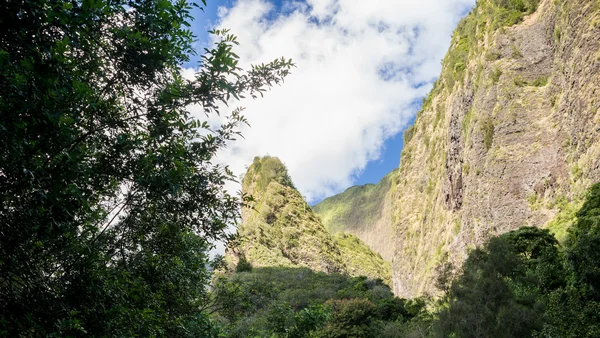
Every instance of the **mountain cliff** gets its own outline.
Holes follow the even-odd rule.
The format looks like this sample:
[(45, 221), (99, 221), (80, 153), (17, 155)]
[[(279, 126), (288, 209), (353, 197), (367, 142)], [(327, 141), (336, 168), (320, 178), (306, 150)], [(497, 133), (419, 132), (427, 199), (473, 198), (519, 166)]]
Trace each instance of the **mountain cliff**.
[(342, 193), (326, 199), (313, 207), (314, 212), (320, 217), (324, 225), (330, 233), (344, 232), (353, 234), (358, 237), (373, 250), (378, 253), (387, 261), (391, 261), (393, 256), (393, 233), (391, 223), (393, 193), (392, 189), (397, 185), (396, 181), (398, 170), (396, 169), (384, 177), (377, 185), (373, 184), (351, 187)]
[(285, 167), (277, 157), (256, 158), (249, 168), (242, 182), (242, 192), (254, 197), (249, 206), (242, 209), (242, 222), (238, 229), (240, 241), (239, 246), (228, 251), (229, 265), (238, 264), (241, 258), (254, 267), (307, 267), (314, 271), (346, 273), (352, 276), (366, 276), (374, 279), (379, 278), (391, 285), (391, 270), (390, 263), (384, 261), (382, 257), (371, 250), (356, 236), (341, 233), (334, 235), (330, 234), (294, 186)]
[(393, 204), (392, 221), (394, 230), (393, 279), (395, 293), (404, 298), (435, 292), (434, 280), (438, 270), (449, 262), (457, 266), (465, 259), (468, 249), (481, 244), (491, 236), (526, 226), (547, 227), (560, 238), (575, 218), (575, 210), (579, 209), (584, 191), (600, 179), (600, 0), (480, 0), (455, 31), (450, 49), (443, 62), (443, 70), (430, 95), (426, 98), (413, 126), (405, 132), (405, 142)]

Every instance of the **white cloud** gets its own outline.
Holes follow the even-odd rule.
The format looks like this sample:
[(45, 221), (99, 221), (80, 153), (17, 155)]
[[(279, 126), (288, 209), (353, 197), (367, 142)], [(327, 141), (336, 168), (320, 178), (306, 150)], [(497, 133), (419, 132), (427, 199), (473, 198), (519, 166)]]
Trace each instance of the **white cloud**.
[(238, 140), (218, 156), (220, 160), (229, 164), (236, 173), (242, 174), (255, 156), (268, 154), (280, 157), (287, 166), (296, 185), (309, 201), (336, 193), (350, 186), (369, 161), (377, 159), (385, 140), (401, 131), (415, 113), (413, 103), (426, 94), (431, 86), (418, 86), (423, 83), (430, 83), (440, 72), (440, 63), (449, 45), (451, 34), (461, 16), (474, 4), (474, 0), (391, 0), (369, 1), (347, 0), (309, 0), (305, 3), (287, 1), (279, 12), (272, 4), (263, 0), (239, 0), (231, 8), (219, 10), (220, 20), (218, 26), (230, 29), (242, 44), (236, 50), (244, 69), (253, 64), (266, 62), (281, 56), (293, 59), (297, 66), (281, 87), (275, 87), (261, 99), (242, 102), (252, 128), (243, 128), (244, 139)]

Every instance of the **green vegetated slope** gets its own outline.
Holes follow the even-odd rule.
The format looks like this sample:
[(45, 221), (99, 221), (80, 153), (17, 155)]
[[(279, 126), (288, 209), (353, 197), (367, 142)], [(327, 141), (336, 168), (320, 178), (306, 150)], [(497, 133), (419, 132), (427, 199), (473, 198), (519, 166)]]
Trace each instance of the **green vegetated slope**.
[(393, 235), (391, 223), (392, 188), (396, 186), (397, 169), (384, 177), (377, 185), (373, 184), (351, 187), (342, 193), (328, 198), (313, 207), (314, 212), (320, 217), (325, 227), (332, 233), (343, 232), (352, 233), (358, 237), (373, 250), (382, 255), (384, 259), (391, 261), (393, 254)]
[(228, 251), (230, 265), (238, 264), (240, 258), (254, 267), (306, 267), (312, 270), (330, 273), (347, 273), (353, 276), (363, 275), (373, 279), (379, 278), (391, 285), (391, 271), (390, 264), (384, 261), (382, 257), (371, 250), (355, 236), (339, 234), (335, 236), (331, 235), (294, 187), (285, 167), (277, 157), (256, 158), (249, 168), (242, 182), (243, 192), (252, 196), (254, 200), (242, 210), (242, 222), (238, 229), (240, 245)]
[(435, 277), (447, 262), (459, 266), (466, 259), (469, 249), (482, 244), (493, 235), (505, 233), (523, 226), (548, 227), (562, 240), (566, 237), (566, 229), (575, 222), (575, 214), (581, 205), (586, 189), (600, 180), (600, 134), (596, 131), (600, 123), (600, 0), (480, 0), (455, 31), (450, 48), (443, 62), (442, 72), (417, 117), (414, 126), (406, 131), (392, 215), (395, 241), (393, 260), (393, 277), (395, 294), (405, 297), (437, 292), (434, 286)]
[(356, 236), (352, 234), (342, 233), (338, 233), (334, 235), (334, 239), (339, 248), (342, 255), (346, 263), (347, 269), (347, 273), (352, 276), (367, 276), (371, 278), (379, 278), (383, 279), (385, 283), (391, 286), (391, 262), (383, 260), (382, 256), (372, 250), (366, 245)]

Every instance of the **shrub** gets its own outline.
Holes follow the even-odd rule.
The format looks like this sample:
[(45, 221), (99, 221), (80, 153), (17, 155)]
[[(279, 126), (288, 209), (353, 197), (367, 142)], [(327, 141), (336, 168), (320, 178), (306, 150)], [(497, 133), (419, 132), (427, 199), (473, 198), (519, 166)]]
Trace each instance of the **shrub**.
[(497, 67), (492, 71), (491, 77), (493, 84), (497, 84), (499, 81), (499, 80), (503, 73), (501, 69)]
[(532, 82), (531, 85), (537, 87), (542, 87), (547, 85), (548, 83), (548, 76), (541, 76)]
[(354, 337), (359, 338), (378, 337), (378, 330), (374, 327), (377, 311), (377, 307), (371, 301), (364, 299), (348, 299), (346, 300), (332, 300), (325, 303), (332, 309), (331, 316), (324, 328), (319, 332), (319, 336), (325, 338), (331, 338)]
[(252, 264), (246, 260), (246, 259), (243, 255), (241, 256), (240, 257), (238, 263), (235, 268), (235, 271), (238, 272), (247, 272), (252, 271)]
[(491, 51), (486, 54), (486, 60), (489, 61), (495, 61), (500, 59), (501, 58), (501, 54), (497, 51)]
[(413, 124), (412, 126), (410, 126), (406, 129), (405, 130), (403, 135), (404, 141), (404, 145), (408, 144), (412, 139), (414, 135), (415, 129)]
[(519, 87), (523, 87), (527, 85), (527, 82), (520, 77), (516, 77), (515, 79), (514, 77), (514, 84)]

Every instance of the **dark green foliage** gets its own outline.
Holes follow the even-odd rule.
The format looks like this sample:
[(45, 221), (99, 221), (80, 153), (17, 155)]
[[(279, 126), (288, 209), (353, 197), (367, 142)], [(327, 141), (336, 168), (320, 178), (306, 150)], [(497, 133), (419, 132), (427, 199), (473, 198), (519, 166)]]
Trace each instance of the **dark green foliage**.
[(252, 264), (246, 260), (244, 255), (241, 255), (239, 259), (238, 263), (235, 268), (235, 272), (247, 272), (252, 271)]
[(548, 83), (548, 76), (541, 76), (533, 81), (532, 83), (531, 81), (531, 85), (537, 87), (542, 87), (547, 85)]
[(499, 8), (496, 19), (503, 26), (511, 26), (518, 23), (522, 22), (525, 15), (533, 13), (537, 8), (539, 4), (539, 0), (492, 0), (492, 3)]
[(551, 295), (548, 313), (549, 321), (543, 332), (548, 337), (595, 337), (600, 336), (600, 249), (600, 197), (600, 184), (596, 184), (590, 190), (586, 201), (581, 209), (577, 213), (577, 221), (570, 229), (565, 245), (565, 262), (567, 283), (566, 287), (558, 290)]
[(482, 248), (474, 250), (464, 264), (462, 275), (453, 282), (447, 296), (448, 306), (440, 312), (436, 330), (436, 337), (527, 337), (543, 327), (544, 296), (548, 290), (561, 284), (562, 267), (560, 263), (557, 242), (548, 231), (535, 228), (523, 228), (517, 231), (493, 238)]
[(269, 268), (254, 268), (252, 272), (237, 273), (229, 277), (221, 277), (215, 284), (213, 293), (215, 300), (213, 308), (217, 309), (215, 318), (222, 322), (229, 337), (355, 337), (354, 335), (344, 336), (343, 332), (368, 332), (376, 337), (382, 336), (377, 334), (386, 323), (398, 322), (400, 326), (408, 330), (407, 324), (424, 312), (424, 301), (408, 301), (394, 297), (388, 286), (377, 280), (370, 280), (364, 277), (350, 277), (338, 274), (327, 274), (302, 268), (267, 267)]
[(517, 11), (528, 14), (532, 13), (536, 10), (540, 0), (492, 0), (492, 3), (501, 8), (512, 11)]
[(377, 310), (377, 306), (372, 302), (366, 299), (345, 299), (343, 300), (331, 300), (326, 303), (331, 309), (331, 316), (325, 327), (319, 331), (319, 336), (325, 338), (347, 338), (351, 337), (362, 338), (379, 337), (380, 332), (379, 328), (375, 327), (375, 318)]
[(568, 248), (566, 252), (566, 258), (569, 269), (573, 272), (576, 277), (576, 283), (590, 292), (590, 296), (593, 296), (596, 300), (600, 300), (600, 250), (598, 250), (600, 242), (600, 184), (596, 184), (591, 188), (587, 200), (577, 214), (577, 222), (575, 226), (570, 229), (566, 244)]
[(193, 34), (188, 30), (192, 4), (185, 1), (24, 1), (1, 1), (0, 42), (0, 335), (36, 337), (101, 336), (109, 337), (208, 336), (213, 334), (206, 315), (198, 309), (206, 302), (210, 260), (207, 254), (216, 241), (226, 241), (229, 236), (225, 229), (237, 219), (240, 200), (229, 195), (222, 189), (226, 181), (236, 179), (227, 168), (211, 164), (211, 157), (238, 134), (237, 127), (246, 121), (237, 109), (222, 127), (211, 130), (208, 123), (192, 117), (186, 106), (199, 104), (207, 115), (218, 113), (217, 106), (231, 97), (255, 97), (287, 76), (291, 63), (283, 59), (245, 71), (238, 68), (238, 57), (231, 51), (237, 40), (225, 31), (215, 31), (218, 42), (201, 57), (201, 69), (191, 82), (180, 77), (180, 66), (192, 52)]
[(600, 219), (600, 183), (590, 189), (586, 202), (577, 214), (575, 224), (571, 227), (564, 247), (560, 248), (556, 239), (548, 231), (535, 228), (524, 228), (493, 238), (484, 246), (471, 252), (463, 267), (462, 273), (452, 284), (445, 297), (435, 325), (436, 336), (445, 337), (600, 337)]

